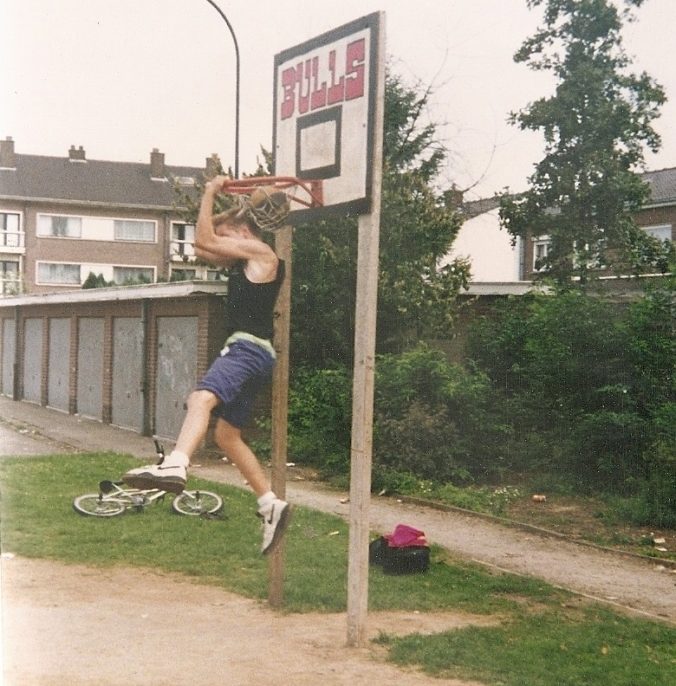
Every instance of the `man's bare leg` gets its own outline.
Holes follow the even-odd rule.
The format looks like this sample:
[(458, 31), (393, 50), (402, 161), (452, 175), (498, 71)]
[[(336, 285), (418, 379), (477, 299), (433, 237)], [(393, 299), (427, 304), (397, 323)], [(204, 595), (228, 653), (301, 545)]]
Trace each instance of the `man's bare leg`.
[(187, 480), (187, 471), (191, 456), (200, 445), (204, 438), (208, 429), (211, 411), (218, 403), (218, 399), (212, 392), (202, 390), (192, 392), (188, 399), (188, 409), (174, 450), (158, 465), (150, 465), (130, 470), (123, 475), (123, 481), (133, 487), (145, 489), (150, 488), (156, 488), (176, 493), (182, 493)]
[(253, 451), (242, 439), (241, 430), (222, 419), (218, 419), (215, 427), (214, 436), (216, 443), (228, 458), (232, 461), (249, 484), (257, 497), (261, 497), (270, 491), (270, 482)]
[(273, 550), (281, 539), (288, 524), (291, 510), (289, 504), (278, 498), (271, 489), (269, 479), (252, 450), (242, 439), (240, 430), (223, 419), (219, 419), (216, 425), (214, 435), (216, 442), (220, 448), (239, 470), (242, 475), (248, 482), (257, 497), (258, 507), (258, 513), (264, 521), (264, 529), (262, 549), (263, 554), (268, 554)]
[(211, 413), (214, 407), (218, 404), (219, 400), (215, 394), (206, 390), (198, 390), (192, 392), (188, 398), (187, 405), (187, 412), (172, 453), (179, 453), (186, 456), (189, 461), (193, 453), (198, 449), (205, 437), (208, 429)]

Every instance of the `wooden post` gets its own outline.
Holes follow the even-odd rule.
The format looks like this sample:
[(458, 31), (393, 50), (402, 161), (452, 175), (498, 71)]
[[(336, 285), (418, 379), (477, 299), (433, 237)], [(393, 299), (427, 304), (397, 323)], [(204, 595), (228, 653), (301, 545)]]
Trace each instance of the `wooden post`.
[(355, 348), (353, 391), (352, 441), (351, 454), (349, 559), (348, 564), (348, 646), (361, 646), (365, 640), (366, 622), (368, 603), (368, 572), (369, 516), (372, 460), (372, 434), (375, 358), (375, 327), (377, 298), (379, 233), (378, 228), (379, 217), (372, 214), (359, 217), (359, 256), (358, 261)]
[[(278, 497), (284, 499), (286, 494), (287, 437), (288, 409), (289, 355), (292, 247), (292, 226), (285, 226), (275, 233), (275, 251), (279, 258), (285, 261), (286, 276), (282, 284), (276, 305), (274, 328), (274, 341), (277, 357), (275, 368), (273, 373), (272, 396), (272, 421), (271, 454), (272, 463), (271, 482), (272, 489)], [(269, 580), (268, 599), (271, 606), (280, 607), (283, 603), (284, 557), (285, 543), (283, 539), (279, 546), (269, 557)]]
[(372, 170), (372, 191), (371, 214), (359, 216), (358, 237), (357, 294), (356, 300), (351, 461), (347, 619), (347, 642), (349, 646), (361, 646), (365, 643), (368, 602), (368, 575), (369, 571), (368, 552), (370, 524), (369, 514), (371, 482), (376, 320), (379, 267), (379, 240), (381, 207), (384, 94), (385, 21), (383, 14), (380, 24), (379, 49), (377, 59), (377, 82)]

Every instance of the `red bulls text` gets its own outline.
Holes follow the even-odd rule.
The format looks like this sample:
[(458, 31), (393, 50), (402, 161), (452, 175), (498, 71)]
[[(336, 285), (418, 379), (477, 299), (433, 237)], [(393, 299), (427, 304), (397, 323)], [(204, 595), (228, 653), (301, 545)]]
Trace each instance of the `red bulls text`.
[(280, 116), (283, 121), (297, 114), (301, 115), (342, 102), (356, 99), (364, 96), (365, 86), (366, 50), (366, 42), (363, 38), (347, 44), (343, 61), (335, 48), (325, 52), (319, 52), (300, 62), (295, 66), (288, 67), (281, 72), (282, 99), (280, 107)]

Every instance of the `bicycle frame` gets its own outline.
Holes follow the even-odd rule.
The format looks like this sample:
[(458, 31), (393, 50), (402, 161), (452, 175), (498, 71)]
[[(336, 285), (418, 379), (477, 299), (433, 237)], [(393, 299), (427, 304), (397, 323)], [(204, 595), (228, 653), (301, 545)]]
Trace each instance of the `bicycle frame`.
[(102, 501), (115, 502), (121, 504), (127, 509), (135, 508), (133, 509), (141, 510), (146, 506), (162, 500), (167, 492), (159, 489), (139, 489), (124, 487), (119, 483), (106, 480), (99, 483), (99, 496)]

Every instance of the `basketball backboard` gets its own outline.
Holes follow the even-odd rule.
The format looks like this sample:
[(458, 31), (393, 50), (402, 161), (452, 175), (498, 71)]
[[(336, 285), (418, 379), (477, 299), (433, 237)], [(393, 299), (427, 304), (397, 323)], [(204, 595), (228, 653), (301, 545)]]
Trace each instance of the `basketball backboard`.
[(374, 138), (376, 87), (380, 13), (372, 13), (275, 55), (274, 67), (273, 174), (283, 176), (322, 180), (323, 207), (306, 209), (299, 205), (293, 208), (296, 213), (296, 220), (307, 220), (324, 216), (330, 212), (365, 214), (370, 211), (372, 179), (372, 157)]

